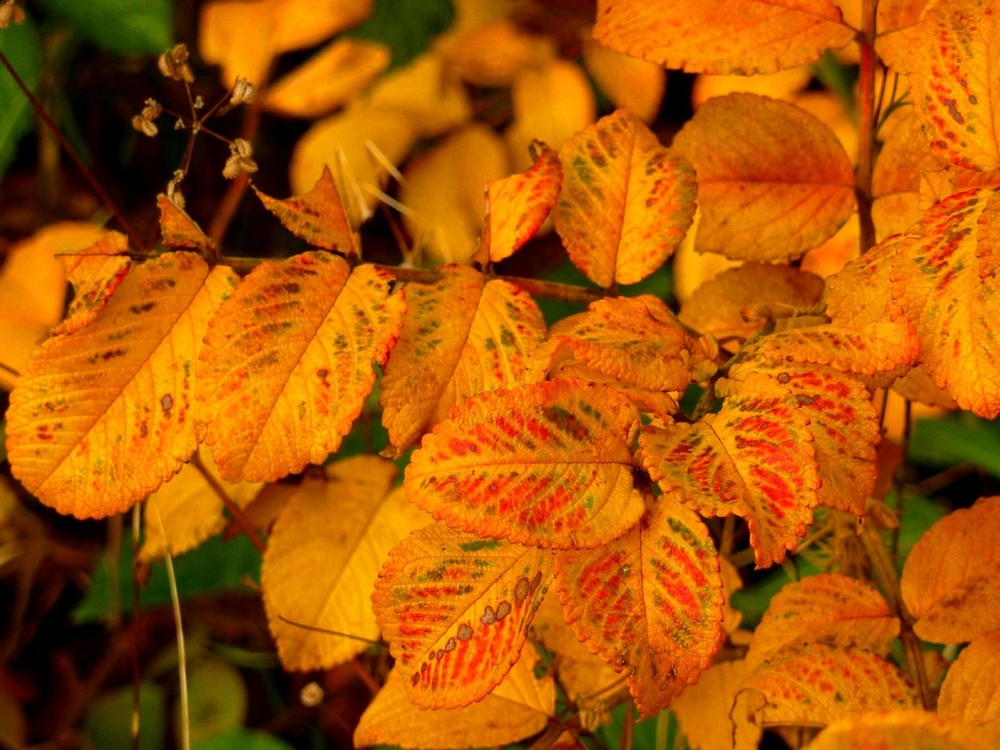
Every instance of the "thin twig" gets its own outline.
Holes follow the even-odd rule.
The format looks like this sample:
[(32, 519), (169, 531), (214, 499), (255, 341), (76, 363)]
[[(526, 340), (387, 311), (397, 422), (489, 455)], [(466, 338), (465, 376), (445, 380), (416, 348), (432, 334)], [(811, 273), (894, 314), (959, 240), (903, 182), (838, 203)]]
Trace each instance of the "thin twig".
[(875, 232), (871, 210), (872, 198), (872, 185), (875, 151), (875, 131), (877, 113), (875, 109), (875, 75), (878, 62), (874, 49), (876, 6), (875, 0), (862, 0), (862, 32), (859, 39), (860, 53), (860, 112), (859, 135), (859, 158), (856, 176), (856, 190), (858, 202), (860, 229), (860, 251), (864, 253), (875, 244)]
[(141, 614), (140, 595), (138, 576), (140, 562), (139, 558), (141, 527), (141, 502), (133, 506), (132, 519), (132, 534), (133, 538), (132, 553), (132, 605), (133, 609), (131, 646), (132, 668), (132, 682), (133, 700), (131, 730), (131, 742), (132, 750), (139, 750), (141, 687), (139, 632), (139, 627)]
[(379, 641), (335, 630), (310, 625), (292, 620), (278, 613), (277, 618), (282, 621), (292, 626), (311, 631), (358, 641), (382, 648), (386, 647)]
[(259, 552), (263, 555), (266, 550), (266, 543), (253, 525), (243, 512), (230, 498), (221, 484), (207, 469), (201, 461), (196, 452), (190, 462), (199, 472), (229, 512), (235, 522), (247, 536)]

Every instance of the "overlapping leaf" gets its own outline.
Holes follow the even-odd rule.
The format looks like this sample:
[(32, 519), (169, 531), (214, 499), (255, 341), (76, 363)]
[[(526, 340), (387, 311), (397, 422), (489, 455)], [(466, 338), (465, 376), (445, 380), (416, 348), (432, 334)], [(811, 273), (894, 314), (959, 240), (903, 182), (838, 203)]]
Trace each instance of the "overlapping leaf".
[(558, 154), (566, 170), (553, 220), (572, 261), (596, 284), (606, 287), (614, 283), (630, 284), (638, 282), (656, 270), (678, 247), (693, 219), (696, 189), (693, 170), (683, 158), (663, 147), (652, 133), (635, 115), (622, 109), (569, 138)]
[(617, 671), (629, 669), (628, 685), (642, 715), (656, 714), (709, 667), (722, 637), (723, 594), (717, 553), (704, 522), (669, 493), (656, 498), (647, 495), (647, 511), (639, 525), (618, 540), (592, 550), (566, 551), (556, 554), (557, 586), (567, 619), (577, 636)]
[(256, 193), (266, 208), (281, 220), (282, 224), (294, 234), (313, 246), (350, 255), (359, 253), (358, 239), (352, 230), (329, 168), (324, 166), (320, 177), (315, 186), (308, 193), (282, 200), (270, 197), (253, 187)]
[(875, 712), (849, 717), (833, 723), (808, 746), (806, 750), (996, 750), (998, 743), (985, 735), (981, 729), (965, 723), (920, 710), (901, 710), (897, 711)]
[[(306, 670), (330, 668), (348, 660), (368, 647), (364, 639), (375, 640), (380, 636), (369, 601), (371, 585), (391, 549), (415, 529), (432, 520), (407, 502), (401, 490), (387, 494), (397, 471), (387, 460), (365, 455), (348, 458), (326, 468), (326, 478), (308, 478), (293, 488), (287, 505), (281, 510), (270, 535), (261, 570), (261, 583), (268, 622), (285, 669)], [(325, 629), (357, 638), (345, 637), (308, 628)]]
[(486, 282), (481, 273), (464, 266), (448, 266), (441, 269), (442, 279), (434, 284), (411, 284), (407, 289), (407, 309), (399, 339), (386, 366), (380, 403), (383, 408), (383, 420), (396, 453), (400, 452), (431, 426), (443, 420), (451, 407), (474, 395), (520, 384), (525, 378), (527, 356), (543, 339), (545, 326), (540, 311), (531, 297), (504, 280)]
[(974, 639), (962, 652), (949, 670), (942, 685), (938, 703), (938, 710), (941, 714), (975, 724), (981, 724), (1000, 719), (1000, 630)]
[(380, 628), (391, 649), (412, 701), (423, 708), (453, 708), (470, 704), (483, 698), (504, 678), (518, 658), (525, 641), (526, 629), (548, 586), (553, 566), (553, 553), (500, 540), (486, 540), (455, 531), (438, 522), (413, 533), (392, 551), (376, 582), (372, 601)]
[(221, 307), (209, 327), (198, 371), (204, 387), (199, 391), (210, 421), (206, 440), (223, 477), (230, 481), (274, 480), (303, 468), (307, 463), (320, 463), (339, 447), (374, 383), (373, 361), (383, 363), (400, 330), (404, 305), (400, 295), (389, 296), (389, 275), (371, 266), (361, 266), (352, 273), (341, 257), (321, 252), (308, 252), (279, 263), (270, 261), (258, 265)]
[(160, 193), (157, 197), (157, 205), (160, 211), (160, 224), (162, 241), (165, 246), (171, 248), (194, 248), (213, 255), (216, 250), (216, 243), (205, 234), (195, 221), (186, 213), (184, 209), (165, 195)]
[(678, 424), (666, 428), (646, 427), (640, 435), (639, 461), (666, 493), (678, 492), (681, 500), (702, 515), (723, 516), (733, 513), (747, 520), (758, 568), (783, 560), (787, 550), (794, 550), (812, 519), (812, 508), (816, 505), (819, 479), (808, 417), (789, 402), (785, 388), (768, 376), (749, 373), (744, 381), (747, 391), (727, 398), (720, 411), (692, 425)]
[(130, 270), (130, 260), (125, 254), (128, 249), (127, 237), (119, 232), (109, 231), (89, 247), (74, 254), (61, 256), (66, 269), (66, 278), (74, 287), (74, 297), (63, 321), (50, 331), (54, 335), (69, 334), (80, 328), (87, 326), (106, 305), (114, 292)]
[(140, 560), (148, 562), (165, 554), (178, 555), (193, 549), (206, 539), (222, 530), (225, 525), (222, 500), (208, 484), (197, 468), (191, 464), (185, 464), (177, 475), (148, 498), (143, 519), (145, 523), (145, 539), (138, 555)]
[(820, 641), (843, 648), (857, 647), (885, 657), (899, 632), (901, 622), (890, 613), (885, 600), (870, 584), (838, 574), (821, 574), (788, 584), (773, 598), (754, 634), (745, 660), (751, 669), (789, 649)]
[(594, 35), (602, 44), (620, 52), (693, 73), (726, 74), (769, 73), (818, 60), (827, 48), (841, 48), (853, 40), (855, 31), (843, 23), (840, 11), (830, 0), (792, 0), (776, 3), (765, 0), (720, 0), (710, 3), (689, 0), (685, 2), (650, 3), (639, 0), (600, 0)]
[(406, 469), (405, 484), (409, 497), (429, 513), (455, 527), (483, 536), (560, 549), (599, 546), (621, 535), (637, 522), (643, 511), (642, 499), (633, 488), (630, 436), (639, 414), (626, 398), (608, 386), (589, 385), (579, 380), (560, 380), (482, 395), (453, 410), (450, 419), (436, 426), (425, 438)]
[(132, 269), (102, 312), (88, 327), (48, 339), (35, 353), (18, 381), (7, 417), (8, 452), (13, 472), (36, 497), (61, 512), (81, 517), (103, 517), (130, 507), (176, 473), (197, 447), (195, 366), (209, 319), (236, 282), (235, 273), (221, 266), (211, 271), (202, 259), (190, 253), (168, 253)]
[(979, 499), (972, 508), (958, 510), (934, 524), (918, 541), (907, 558), (901, 581), (901, 590), (905, 604), (916, 620), (913, 631), (924, 640), (942, 643), (956, 643), (969, 641), (978, 636), (1000, 629), (1000, 588), (996, 584), (1000, 571), (1000, 549), (996, 543), (1000, 529), (1000, 496)]
[(752, 94), (733, 94), (706, 101), (676, 137), (672, 146), (693, 165), (697, 173), (700, 219), (695, 244), (699, 252), (716, 252), (732, 258), (770, 262), (795, 258), (834, 235), (855, 208), (853, 166), (842, 146), (824, 123), (795, 105)]
[(739, 690), (747, 674), (747, 667), (743, 660), (718, 662), (704, 673), (697, 684), (689, 688), (671, 703), (670, 709), (677, 718), (689, 747), (695, 750), (757, 750), (762, 733), (761, 728), (748, 720), (747, 702), (748, 694)]

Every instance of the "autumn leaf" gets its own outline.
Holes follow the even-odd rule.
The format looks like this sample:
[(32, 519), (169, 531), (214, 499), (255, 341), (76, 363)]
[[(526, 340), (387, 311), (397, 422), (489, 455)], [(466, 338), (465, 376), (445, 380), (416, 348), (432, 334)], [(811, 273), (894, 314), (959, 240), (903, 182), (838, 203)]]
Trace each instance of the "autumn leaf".
[(655, 120), (660, 110), (666, 89), (667, 79), (666, 72), (661, 65), (626, 55), (603, 46), (588, 34), (583, 40), (583, 62), (588, 72), (600, 89), (616, 107), (634, 112), (639, 119), (649, 125)]
[(676, 492), (684, 503), (703, 515), (722, 516), (734, 513), (747, 521), (758, 568), (783, 560), (787, 550), (794, 550), (812, 519), (819, 479), (808, 417), (789, 403), (785, 390), (768, 376), (747, 374), (747, 392), (728, 397), (718, 413), (709, 415), (693, 425), (676, 424), (666, 428), (645, 427), (640, 435), (638, 460), (666, 494)]
[(629, 284), (638, 282), (656, 270), (677, 248), (692, 221), (695, 208), (695, 184), (693, 172), (685, 160), (662, 146), (653, 134), (635, 115), (620, 109), (568, 140), (558, 154), (566, 170), (559, 199), (553, 215), (555, 226), (574, 264), (596, 284), (607, 287), (614, 283)]
[(282, 200), (269, 197), (253, 186), (254, 191), (268, 210), (277, 217), (285, 227), (298, 237), (313, 246), (350, 255), (360, 255), (359, 240), (353, 231), (329, 169), (324, 165), (321, 176), (312, 190), (305, 194)]
[(66, 269), (66, 279), (73, 285), (74, 295), (63, 320), (49, 332), (53, 335), (66, 335), (90, 324), (101, 310), (106, 306), (112, 295), (129, 272), (131, 263), (127, 255), (128, 243), (126, 236), (116, 231), (108, 231), (93, 244), (73, 254), (62, 255), (61, 259)]
[(890, 711), (867, 713), (842, 719), (831, 724), (808, 746), (808, 750), (996, 750), (998, 742), (989, 738), (980, 728), (932, 713), (915, 710)]
[(718, 662), (702, 674), (697, 684), (690, 687), (672, 701), (670, 709), (677, 718), (689, 747), (695, 750), (756, 750), (762, 734), (761, 728), (748, 720), (747, 704), (748, 694), (739, 690), (748, 673), (746, 665), (742, 660)]
[(941, 688), (937, 709), (941, 715), (976, 724), (982, 724), (1000, 718), (1000, 630), (976, 638), (965, 648), (949, 669)]
[(216, 252), (216, 243), (206, 235), (194, 220), (178, 205), (164, 194), (158, 194), (157, 199), (157, 205), (160, 211), (160, 225), (163, 244), (170, 248), (194, 248), (213, 256)]
[(531, 297), (506, 281), (496, 280), (486, 282), (482, 274), (465, 266), (447, 266), (440, 269), (443, 279), (433, 284), (412, 284), (407, 287), (408, 306), (399, 339), (390, 356), (381, 385), (380, 404), (394, 455), (398, 454), (426, 430), (446, 417), (450, 408), (477, 394), (517, 385), (524, 381), (527, 356), (541, 341), (545, 332), (541, 313)]
[(749, 708), (757, 713), (762, 726), (785, 725), (824, 725), (844, 717), (869, 711), (915, 708), (920, 704), (917, 693), (894, 665), (874, 653), (858, 649), (845, 649), (823, 643), (813, 643), (807, 646), (784, 650), (756, 669), (743, 686), (761, 694), (758, 698), (751, 695)]
[(648, 3), (641, 0), (599, 0), (594, 37), (609, 48), (673, 68), (679, 68), (692, 73), (727, 74), (769, 73), (818, 60), (827, 48), (841, 48), (854, 39), (855, 31), (844, 24), (839, 9), (828, 0), (791, 0), (779, 4), (762, 0), (718, 0), (709, 4), (697, 2)]
[(533, 149), (535, 162), (528, 171), (488, 182), (486, 188), (487, 213), (476, 259), (482, 263), (491, 262), (496, 263), (510, 256), (533, 237), (552, 209), (558, 197), (562, 180), (562, 170), (558, 155), (555, 151), (544, 144), (537, 143)]
[(284, 668), (299, 671), (331, 668), (353, 658), (380, 636), (369, 601), (370, 586), (392, 548), (415, 529), (432, 522), (430, 518), (404, 500), (402, 489), (389, 493), (397, 469), (388, 460), (360, 454), (327, 466), (324, 478), (308, 477), (290, 490), (290, 498), (274, 523), (262, 561), (261, 584), (268, 623)]
[(697, 198), (701, 216), (695, 243), (698, 252), (717, 252), (736, 259), (776, 262), (796, 258), (833, 235), (855, 208), (853, 167), (845, 151), (828, 127), (815, 117), (791, 104), (751, 94), (733, 94), (707, 101), (674, 139), (673, 148), (696, 168), (698, 187)]
[(556, 554), (557, 587), (567, 620), (579, 638), (617, 671), (629, 670), (627, 682), (641, 714), (647, 717), (667, 707), (672, 699), (709, 667), (722, 638), (722, 584), (715, 546), (702, 520), (669, 493), (654, 499), (651, 494), (646, 497), (647, 509), (639, 525), (621, 538), (591, 550), (563, 551)]
[(774, 597), (754, 633), (746, 658), (747, 666), (752, 669), (789, 649), (819, 642), (845, 649), (858, 647), (885, 657), (900, 630), (900, 621), (891, 614), (885, 600), (869, 583), (837, 574), (820, 574), (789, 583)]
[(191, 464), (184, 464), (179, 473), (148, 498), (144, 515), (145, 537), (138, 554), (138, 560), (149, 562), (168, 553), (176, 556), (195, 548), (208, 538), (222, 530), (226, 522), (223, 514), (224, 504), (196, 467)]
[(168, 253), (133, 268), (99, 316), (87, 327), (48, 339), (31, 357), (12, 395), (7, 418), (8, 451), (14, 475), (45, 504), (81, 518), (106, 516), (129, 508), (175, 474), (198, 445), (195, 365), (211, 315), (236, 283), (236, 275), (225, 266), (210, 270), (204, 261), (192, 253)]
[(532, 668), (539, 658), (531, 649), (526, 649), (507, 675), (494, 691), (477, 703), (457, 709), (444, 709), (428, 712), (410, 702), (402, 677), (394, 671), (362, 716), (354, 733), (354, 745), (359, 748), (374, 745), (393, 745), (420, 750), (433, 750), (444, 747), (457, 749), (505, 745), (532, 736), (545, 728), (554, 709), (556, 693), (554, 681), (550, 676), (536, 677)]
[(592, 386), (578, 380), (560, 380), (480, 395), (452, 411), (450, 419), (436, 426), (413, 455), (404, 478), (409, 498), (438, 519), (471, 533), (549, 548), (564, 549), (599, 546), (623, 534), (638, 521), (643, 511), (641, 496), (634, 490), (629, 439), (638, 416), (629, 400), (607, 386)]
[[(469, 19), (476, 6), (470, 5), (456, 7), (458, 18), (452, 30), (435, 39), (435, 49), (442, 54), (448, 71), (465, 82), (482, 87), (510, 87), (520, 72), (537, 68), (556, 57), (555, 41), (545, 36), (528, 32), (508, 18), (495, 18)], [(499, 5), (492, 7), (480, 3), (479, 7), (486, 16), (492, 11), (502, 15), (504, 8)]]
[(438, 522), (412, 533), (392, 551), (375, 584), (372, 602), (380, 628), (396, 660), (395, 670), (403, 677), (411, 700), (421, 708), (451, 708), (466, 706), (485, 697), (504, 678), (521, 653), (528, 624), (548, 586), (553, 566), (552, 552), (512, 544), (504, 540), (485, 540), (453, 530)]
[(914, 631), (923, 640), (939, 643), (956, 643), (965, 642), (1000, 628), (1000, 589), (996, 585), (1000, 571), (1000, 551), (995, 543), (1000, 509), (1000, 496), (979, 499), (972, 508), (957, 510), (937, 522), (917, 541), (906, 560), (901, 579), (901, 590), (906, 607), (915, 618)]
[(207, 442), (223, 477), (230, 481), (272, 481), (302, 469), (307, 463), (322, 463), (339, 445), (359, 412), (375, 380), (372, 362), (383, 363), (400, 330), (404, 305), (401, 295), (389, 295), (389, 274), (366, 265), (351, 272), (346, 262), (338, 256), (320, 252), (307, 252), (281, 262), (267, 261), (256, 267), (219, 309), (209, 327), (197, 373), (202, 382), (199, 398), (206, 408)]

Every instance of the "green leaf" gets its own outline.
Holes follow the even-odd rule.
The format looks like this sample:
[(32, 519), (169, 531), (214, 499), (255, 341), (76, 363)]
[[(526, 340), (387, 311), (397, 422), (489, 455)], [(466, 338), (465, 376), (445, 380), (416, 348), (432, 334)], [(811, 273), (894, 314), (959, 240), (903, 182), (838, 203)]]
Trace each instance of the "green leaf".
[[(83, 744), (98, 750), (115, 750), (132, 747), (129, 717), (133, 708), (132, 686), (128, 685), (100, 697), (91, 704), (84, 721), (85, 731), (91, 742)], [(138, 750), (162, 750), (166, 733), (166, 698), (163, 688), (153, 682), (141, 681), (139, 707), (141, 717)]]
[[(17, 146), (22, 136), (31, 130), (33, 121), (30, 103), (7, 71), (0, 68), (0, 125), (0, 178), (4, 174), (16, 155)], [(11, 26), (0, 31), (0, 49), (10, 62), (29, 89), (34, 92), (37, 88), (42, 66), (40, 42), (36, 26), (29, 20), (23, 24)]]
[(427, 50), (435, 37), (450, 27), (454, 19), (455, 13), (451, 0), (376, 0), (372, 15), (360, 26), (347, 32), (344, 36), (367, 40), (383, 44), (391, 48), (392, 56), (389, 71), (402, 67)]
[[(192, 743), (210, 739), (217, 735), (242, 727), (246, 717), (248, 698), (246, 686), (238, 670), (220, 660), (210, 659), (195, 664), (190, 670), (188, 680), (190, 727), (190, 735)], [(175, 736), (180, 736), (182, 723), (181, 711), (179, 701), (175, 706), (174, 716)]]
[(1000, 424), (965, 413), (957, 413), (942, 418), (917, 420), (909, 446), (909, 459), (914, 462), (937, 466), (949, 466), (969, 462), (976, 464), (994, 476), (1000, 477)]
[(223, 732), (205, 740), (192, 742), (191, 750), (293, 750), (292, 746), (266, 733), (243, 728)]
[(43, 0), (43, 4), (54, 16), (70, 25), (80, 36), (107, 51), (126, 55), (161, 54), (174, 44), (173, 3), (169, 0), (86, 0)]

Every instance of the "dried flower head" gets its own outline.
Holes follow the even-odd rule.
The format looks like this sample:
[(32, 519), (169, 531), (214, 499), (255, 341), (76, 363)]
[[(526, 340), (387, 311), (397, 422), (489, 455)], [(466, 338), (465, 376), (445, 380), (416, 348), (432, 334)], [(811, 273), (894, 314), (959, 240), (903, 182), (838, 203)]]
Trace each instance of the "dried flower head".
[(236, 138), (230, 145), (230, 150), (231, 154), (226, 163), (223, 170), (223, 176), (228, 179), (232, 179), (243, 173), (251, 174), (257, 171), (258, 167), (253, 158), (253, 153), (251, 144), (247, 140), (240, 138)]
[(178, 44), (159, 57), (158, 66), (161, 73), (166, 77), (179, 81), (190, 83), (194, 81), (193, 72), (188, 61), (189, 53), (185, 44)]
[(22, 24), (26, 19), (26, 15), (23, 9), (17, 4), (16, 0), (4, 0), (0, 5), (0, 29), (5, 28), (12, 24)]
[(230, 105), (235, 106), (245, 103), (252, 103), (256, 97), (257, 91), (254, 85), (248, 81), (245, 77), (239, 76), (235, 82), (230, 100)]
[(154, 121), (157, 118), (162, 114), (162, 106), (155, 100), (150, 98), (145, 101), (145, 105), (140, 115), (133, 117), (131, 123), (134, 129), (150, 137), (157, 135), (158, 128)]
[(173, 202), (175, 206), (182, 210), (185, 208), (185, 200), (180, 190), (180, 183), (186, 175), (185, 170), (175, 170), (173, 179), (168, 184), (166, 190), (167, 198)]

